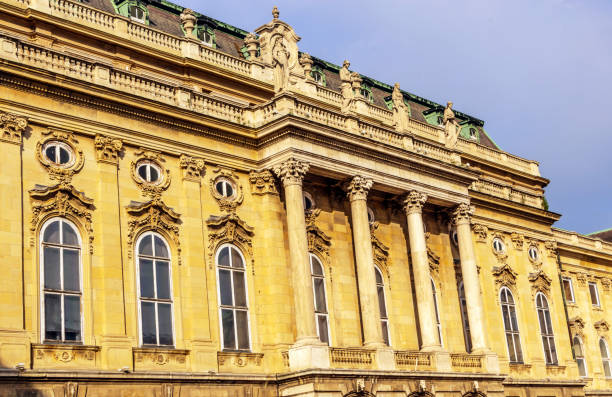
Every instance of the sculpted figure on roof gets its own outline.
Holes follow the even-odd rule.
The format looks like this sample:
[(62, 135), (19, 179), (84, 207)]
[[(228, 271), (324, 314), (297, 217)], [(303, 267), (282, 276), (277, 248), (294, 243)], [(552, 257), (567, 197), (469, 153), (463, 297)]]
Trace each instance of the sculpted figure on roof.
[(343, 99), (342, 106), (341, 105), (342, 112), (346, 113), (350, 112), (350, 106), (354, 96), (353, 93), (351, 81), (351, 73), (349, 70), (350, 63), (348, 60), (344, 60), (342, 68), (340, 70), (339, 74), (341, 81), (341, 91)]
[(458, 120), (455, 115), (454, 111), (452, 110), (453, 102), (448, 101), (444, 111), (443, 116), (443, 121), (445, 128), (446, 146), (453, 149), (456, 145), (459, 134), (461, 127)]
[(283, 42), (282, 36), (276, 36), (273, 46), (272, 53), (274, 68), (274, 85), (275, 93), (279, 93), (287, 89), (289, 81), (289, 58), (290, 54)]
[(192, 9), (185, 8), (180, 15), (181, 24), (185, 32), (185, 37), (192, 37), (192, 33), (197, 19)]
[(397, 131), (406, 131), (408, 128), (408, 123), (409, 113), (407, 105), (404, 102), (404, 98), (401, 92), (399, 83), (395, 83), (394, 88), (392, 93), (393, 113), (393, 124)]

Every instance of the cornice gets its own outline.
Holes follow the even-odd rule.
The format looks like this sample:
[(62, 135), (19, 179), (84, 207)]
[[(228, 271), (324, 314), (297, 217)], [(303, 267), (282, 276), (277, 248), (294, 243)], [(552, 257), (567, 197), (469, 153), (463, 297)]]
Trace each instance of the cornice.
[(560, 219), (561, 214), (548, 211), (529, 206), (509, 200), (470, 190), (469, 193), (473, 203), (478, 207), (482, 207), (494, 210), (499, 213), (503, 213), (531, 221), (537, 221), (549, 226)]

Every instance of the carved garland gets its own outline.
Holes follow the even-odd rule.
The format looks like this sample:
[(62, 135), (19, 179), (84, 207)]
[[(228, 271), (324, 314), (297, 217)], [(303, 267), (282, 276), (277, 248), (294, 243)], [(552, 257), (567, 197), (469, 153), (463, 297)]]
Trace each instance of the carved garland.
[(208, 230), (208, 237), (209, 241), (208, 250), (209, 267), (212, 268), (214, 264), (214, 256), (218, 247), (222, 244), (229, 243), (236, 245), (243, 253), (246, 252), (251, 259), (251, 264), (254, 265), (252, 246), (252, 239), (254, 234), (253, 227), (247, 225), (235, 212), (231, 212), (221, 216), (210, 216), (206, 222)]
[(72, 185), (59, 184), (49, 187), (37, 185), (29, 191), (32, 204), (32, 215), (30, 228), (31, 234), (30, 245), (34, 246), (36, 239), (36, 232), (41, 224), (47, 219), (54, 216), (66, 217), (76, 221), (75, 223), (80, 224), (87, 233), (88, 237), (90, 254), (93, 254), (93, 243), (94, 237), (92, 225), (92, 212), (94, 209), (93, 200), (86, 197), (83, 193), (77, 191)]
[(128, 221), (128, 232), (127, 236), (128, 252), (128, 258), (132, 259), (133, 246), (138, 235), (145, 231), (152, 230), (160, 232), (170, 239), (175, 245), (177, 252), (177, 263), (181, 265), (181, 251), (179, 229), (180, 219), (180, 215), (168, 206), (158, 197), (145, 203), (132, 202), (125, 208), (130, 218)]
[[(48, 171), (50, 179), (57, 181), (61, 184), (70, 185), (73, 175), (82, 169), (84, 162), (84, 157), (81, 149), (77, 146), (78, 142), (71, 132), (54, 130), (49, 130), (42, 133), (44, 137), (37, 143), (36, 154), (38, 160), (45, 168)], [(70, 152), (71, 158), (67, 164), (59, 165), (49, 160), (43, 152), (48, 144), (52, 142), (57, 142), (66, 146)]]

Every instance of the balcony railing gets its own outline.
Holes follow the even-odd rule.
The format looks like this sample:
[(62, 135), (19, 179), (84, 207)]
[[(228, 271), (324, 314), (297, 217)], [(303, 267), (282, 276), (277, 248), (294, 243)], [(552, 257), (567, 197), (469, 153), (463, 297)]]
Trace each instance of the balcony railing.
[(395, 362), (398, 369), (417, 371), (421, 371), (432, 370), (433, 368), (432, 356), (429, 354), (416, 351), (395, 351)]

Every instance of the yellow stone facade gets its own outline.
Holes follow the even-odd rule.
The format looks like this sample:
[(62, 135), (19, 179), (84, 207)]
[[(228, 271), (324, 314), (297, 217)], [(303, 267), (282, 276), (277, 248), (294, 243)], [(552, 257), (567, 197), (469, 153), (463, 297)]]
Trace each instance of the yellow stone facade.
[[(601, 339), (609, 341), (612, 244), (551, 227), (560, 216), (543, 208), (542, 199), (547, 180), (539, 175), (538, 163), (462, 139), (449, 145), (446, 130), (411, 119), (396, 123), (397, 114), (356, 98), (346, 104), (340, 94), (317, 85), (299, 65), (283, 72), (263, 48), (260, 58), (238, 59), (184, 37), (176, 37), (70, 0), (0, 0), (0, 146), (4, 161), (0, 163), (0, 230), (3, 247), (0, 253), (0, 396), (371, 396), (572, 396), (612, 394), (599, 346)], [(79, 237), (81, 342), (51, 343), (44, 335), (43, 228), (57, 218), (74, 225)], [(163, 237), (169, 249), (172, 334), (171, 345), (143, 343), (139, 295), (138, 243), (148, 231)], [(228, 245), (238, 248), (243, 259), (249, 330), (248, 349), (223, 349), (217, 252)], [(309, 252), (320, 260), (324, 276), (329, 345), (318, 340)], [(523, 360), (510, 363), (499, 294), (503, 287), (513, 293)], [(549, 306), (557, 360), (547, 365), (535, 302), (542, 293)], [(276, 16), (256, 31), (262, 39), (283, 33), (289, 55), (297, 57), (297, 35)], [(571, 346), (575, 334), (582, 340), (587, 371), (581, 377)], [(382, 286), (387, 310), (388, 346), (384, 341), (377, 286)], [(57, 165), (45, 150), (52, 145), (71, 154), (68, 163)], [(153, 164), (161, 182), (149, 183), (138, 173), (142, 164)], [(563, 296), (562, 278), (571, 280), (573, 300)], [(216, 188), (220, 181), (228, 182), (233, 194), (225, 195)], [(588, 289), (596, 286), (600, 302), (594, 306)], [(383, 281), (375, 279), (374, 265), (379, 269)], [(460, 290), (467, 305), (462, 312)]]

